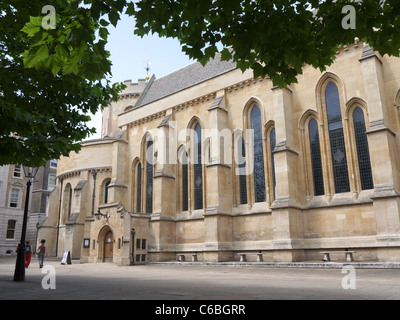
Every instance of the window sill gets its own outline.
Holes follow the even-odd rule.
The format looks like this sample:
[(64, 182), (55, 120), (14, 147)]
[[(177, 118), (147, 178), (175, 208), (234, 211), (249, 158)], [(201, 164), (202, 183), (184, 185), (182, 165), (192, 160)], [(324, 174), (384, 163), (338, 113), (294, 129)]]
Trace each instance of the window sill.
[(364, 190), (359, 193), (355, 192), (349, 192), (337, 194), (334, 194), (331, 200), (329, 195), (315, 196), (311, 197), (307, 205), (302, 209), (310, 209), (324, 207), (331, 207), (351, 205), (361, 204), (368, 203), (372, 203), (371, 195), (372, 196), (374, 192), (373, 188), (370, 190)]

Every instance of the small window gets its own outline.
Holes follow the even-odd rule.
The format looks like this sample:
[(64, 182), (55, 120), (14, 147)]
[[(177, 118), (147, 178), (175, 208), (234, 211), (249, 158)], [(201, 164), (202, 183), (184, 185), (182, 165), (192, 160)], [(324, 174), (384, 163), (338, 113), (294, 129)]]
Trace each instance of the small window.
[(16, 226), (16, 220), (8, 220), (7, 228), (6, 239), (14, 239)]
[(142, 250), (145, 250), (146, 248), (146, 239), (142, 239)]
[(20, 178), (22, 177), (22, 166), (20, 165), (16, 165), (14, 166), (13, 177)]
[(56, 184), (56, 174), (49, 174), (48, 177), (48, 190), (51, 191), (55, 188)]
[(56, 159), (52, 159), (51, 161), (50, 159), (50, 168), (58, 169), (57, 168), (57, 160)]
[(144, 254), (142, 254), (141, 258), (143, 259), (140, 261), (145, 262), (146, 260), (146, 255)]
[(314, 196), (319, 196), (324, 194), (324, 190), (323, 173), (321, 155), (319, 138), (318, 125), (317, 121), (315, 119), (311, 119), (309, 123), (309, 138), (311, 158), (312, 171), (313, 175), (314, 191)]
[(137, 254), (136, 257), (136, 262), (140, 262), (140, 259), (141, 255)]
[(111, 181), (107, 181), (105, 184), (104, 195), (104, 203), (108, 203), (108, 196), (109, 186)]
[(139, 251), (141, 247), (141, 239), (137, 239), (136, 242), (136, 247)]
[(20, 190), (18, 189), (13, 189), (11, 190), (10, 203), (10, 207), (13, 208), (17, 208), (19, 204), (19, 198)]

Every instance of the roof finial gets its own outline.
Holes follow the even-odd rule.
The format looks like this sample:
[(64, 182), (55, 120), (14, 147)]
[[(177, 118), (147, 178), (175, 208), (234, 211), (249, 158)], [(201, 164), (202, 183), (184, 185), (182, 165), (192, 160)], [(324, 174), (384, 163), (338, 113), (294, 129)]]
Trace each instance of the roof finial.
[(147, 71), (147, 74), (145, 78), (147, 82), (150, 78), (149, 73), (150, 69), (151, 70), (149, 66), (151, 65), (151, 63), (148, 59), (146, 62), (146, 66), (145, 70)]

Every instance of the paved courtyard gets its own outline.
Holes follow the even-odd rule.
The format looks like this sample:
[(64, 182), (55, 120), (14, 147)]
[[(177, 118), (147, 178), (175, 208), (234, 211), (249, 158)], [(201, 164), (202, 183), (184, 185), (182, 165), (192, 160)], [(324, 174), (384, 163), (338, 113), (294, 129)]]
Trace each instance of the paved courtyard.
[[(285, 268), (266, 268), (254, 267), (170, 265), (158, 264), (138, 266), (119, 266), (111, 263), (83, 264), (61, 265), (60, 260), (50, 259), (45, 260), (45, 268), (39, 269), (37, 259), (33, 259), (31, 265), (26, 271), (26, 282), (13, 282), (15, 259), (7, 258), (0, 258), (0, 300), (14, 299), (99, 300), (107, 299), (118, 300), (262, 300), (270, 299), (279, 300), (327, 299), (342, 300), (388, 299), (400, 300), (400, 269), (355, 269), (342, 273), (343, 269)], [(48, 290), (41, 287), (47, 284)]]

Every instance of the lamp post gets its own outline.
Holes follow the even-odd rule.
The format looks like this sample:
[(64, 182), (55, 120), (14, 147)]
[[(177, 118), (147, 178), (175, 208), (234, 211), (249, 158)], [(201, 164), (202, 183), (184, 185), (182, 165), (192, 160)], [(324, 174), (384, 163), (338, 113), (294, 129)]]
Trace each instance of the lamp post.
[(98, 211), (94, 214), (97, 219), (99, 220), (103, 217), (105, 217), (107, 221), (109, 221), (107, 220), (111, 217), (110, 216), (108, 213), (104, 214), (100, 212), (100, 209), (98, 209)]
[(30, 188), (33, 181), (38, 171), (39, 167), (29, 167), (23, 166), (24, 173), (27, 180), (27, 187), (25, 203), (23, 222), (21, 237), (20, 243), (17, 250), (17, 258), (15, 268), (14, 277), (14, 281), (25, 281), (25, 259), (26, 247), (25, 242), (28, 213), (29, 202)]

